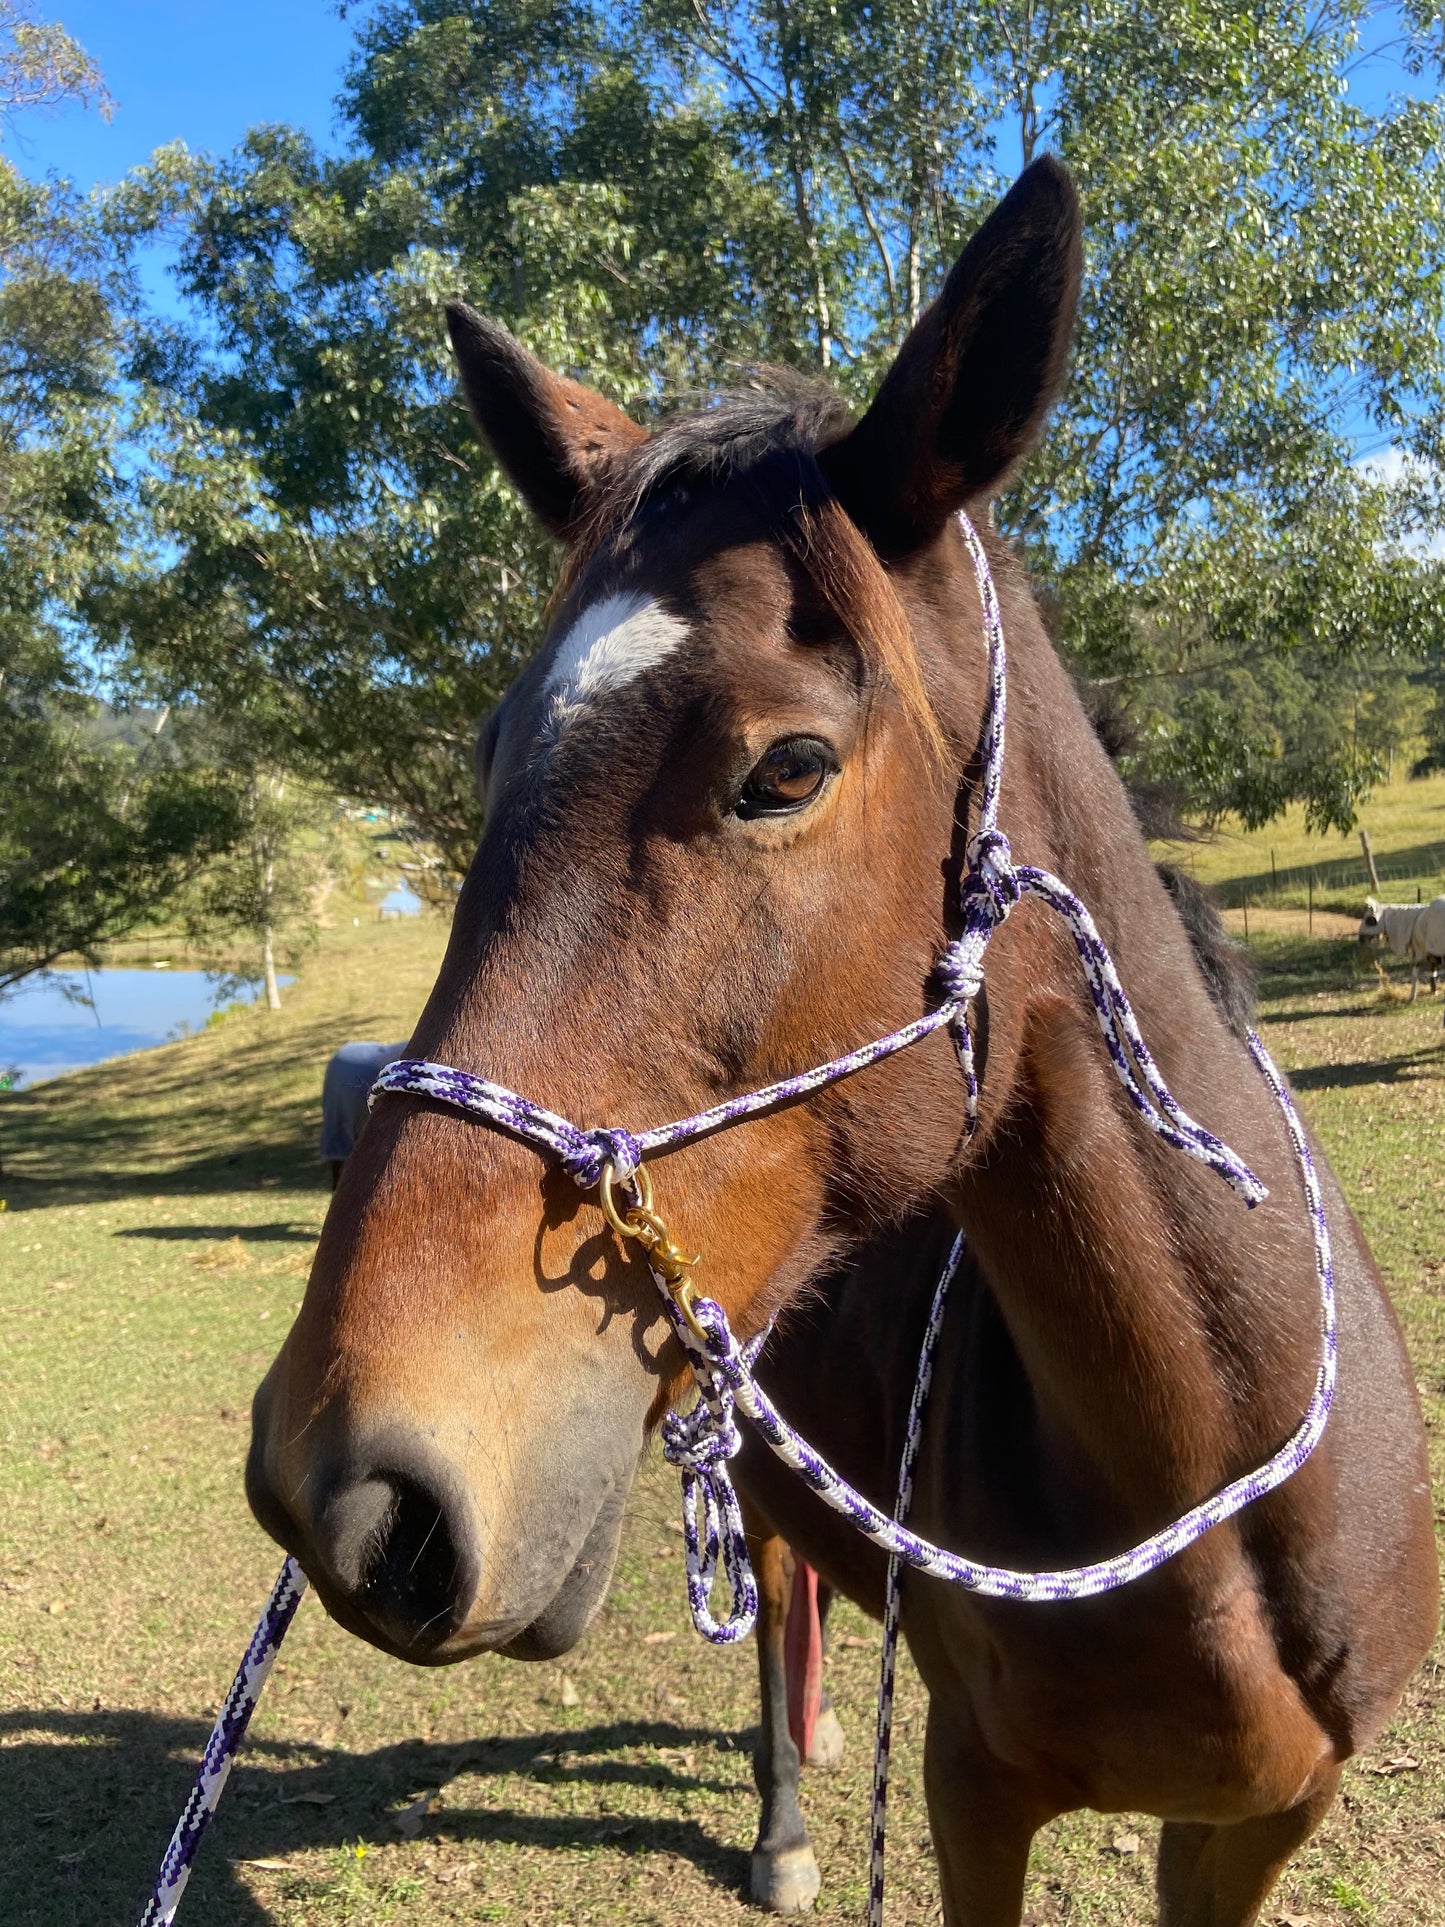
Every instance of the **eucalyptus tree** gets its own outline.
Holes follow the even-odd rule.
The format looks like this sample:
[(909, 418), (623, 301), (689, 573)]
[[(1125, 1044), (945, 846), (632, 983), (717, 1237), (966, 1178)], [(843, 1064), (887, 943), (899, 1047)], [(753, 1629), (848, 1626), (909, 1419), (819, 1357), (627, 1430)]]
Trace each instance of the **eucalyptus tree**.
[[(225, 776), (188, 758), (186, 729), (106, 734), (95, 692), (84, 602), (91, 579), (118, 566), (133, 540), (125, 468), (128, 400), (120, 376), (126, 350), (126, 311), (133, 295), (123, 246), (95, 206), (60, 181), (29, 181), (0, 154), (0, 992), (71, 951), (85, 953), (162, 911), (235, 830), (234, 800)], [(72, 38), (27, 7), (0, 3), (0, 132), (20, 109), (105, 98), (99, 76)]]
[[(1078, 671), (1135, 713), (1142, 760), (1207, 817), (1232, 808), (1259, 822), (1298, 796), (1318, 824), (1344, 825), (1405, 724), (1370, 692), (1439, 657), (1445, 594), (1422, 533), (1435, 519), (1445, 417), (1438, 33), (1424, 7), (1377, 14), (1372, 0), (1089, 0), (390, 0), (363, 13), (339, 104), (347, 143), (333, 156), (288, 130), (258, 130), (228, 162), (194, 169), (185, 196), (181, 282), (197, 308), (195, 339), (154, 348), (156, 558), (107, 609), (156, 693), (244, 694), (277, 747), (332, 783), (406, 806), (459, 864), (476, 829), (466, 746), (475, 722), (538, 636), (554, 566), (466, 427), (444, 351), (440, 303), (457, 293), (513, 326), (537, 351), (646, 418), (660, 400), (766, 361), (824, 375), (861, 400), (980, 214), (1018, 166), (1046, 147), (1064, 156), (1084, 196), (1088, 273), (1073, 385), (1046, 441), (997, 511), (1047, 585), (1051, 622)], [(1368, 111), (1346, 82), (1388, 31), (1409, 85)]]

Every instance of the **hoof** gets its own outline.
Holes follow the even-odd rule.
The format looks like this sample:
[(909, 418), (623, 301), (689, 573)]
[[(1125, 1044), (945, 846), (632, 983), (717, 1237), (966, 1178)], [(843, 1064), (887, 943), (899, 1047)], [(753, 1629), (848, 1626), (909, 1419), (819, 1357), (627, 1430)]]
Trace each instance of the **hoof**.
[(751, 1856), (750, 1877), (750, 1896), (754, 1904), (777, 1915), (793, 1916), (810, 1911), (820, 1889), (820, 1877), (813, 1851), (810, 1845), (776, 1852), (755, 1850)]
[(827, 1770), (836, 1769), (843, 1761), (845, 1749), (844, 1734), (836, 1713), (830, 1705), (820, 1713), (815, 1725), (811, 1747), (808, 1753), (806, 1763), (809, 1767)]

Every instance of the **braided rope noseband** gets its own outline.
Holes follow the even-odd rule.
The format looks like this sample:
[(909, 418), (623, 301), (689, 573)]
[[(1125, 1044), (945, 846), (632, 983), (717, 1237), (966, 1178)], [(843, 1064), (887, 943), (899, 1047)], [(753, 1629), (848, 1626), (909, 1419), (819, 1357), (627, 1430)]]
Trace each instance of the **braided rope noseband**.
[[(889, 1554), (876, 1740), (868, 1920), (881, 1927), (886, 1796), (903, 1568), (909, 1566), (981, 1595), (1025, 1601), (1076, 1600), (1116, 1589), (1151, 1571), (1290, 1477), (1315, 1449), (1329, 1416), (1337, 1375), (1337, 1327), (1330, 1239), (1317, 1175), (1302, 1126), (1281, 1075), (1253, 1030), (1247, 1047), (1281, 1109), (1296, 1156), (1312, 1229), (1323, 1344), (1313, 1392), (1301, 1422), (1266, 1464), (1231, 1482), (1131, 1549), (1086, 1566), (1052, 1572), (1018, 1572), (946, 1551), (906, 1530), (924, 1411), (946, 1299), (965, 1247), (959, 1233), (935, 1290), (908, 1418), (896, 1500), (891, 1518), (854, 1489), (783, 1419), (753, 1375), (769, 1329), (739, 1347), (721, 1306), (708, 1298), (678, 1300), (677, 1271), (662, 1262), (656, 1240), (648, 1244), (653, 1275), (693, 1372), (699, 1398), (691, 1411), (666, 1415), (661, 1428), (665, 1457), (680, 1470), (689, 1604), (696, 1629), (714, 1644), (734, 1643), (754, 1625), (759, 1600), (728, 1462), (741, 1446), (734, 1412), (741, 1410), (773, 1451), (829, 1505)], [(961, 930), (936, 965), (944, 997), (935, 1009), (875, 1041), (812, 1069), (679, 1120), (635, 1133), (613, 1127), (585, 1130), (503, 1085), (429, 1060), (400, 1059), (385, 1067), (370, 1093), (434, 1097), (553, 1156), (581, 1188), (637, 1185), (644, 1156), (681, 1145), (824, 1088), (947, 1027), (964, 1075), (966, 1132), (977, 1128), (979, 1091), (966, 1007), (981, 989), (987, 942), (1024, 896), (1037, 896), (1063, 918), (1073, 937), (1109, 1058), (1132, 1106), (1158, 1138), (1217, 1173), (1251, 1208), (1266, 1196), (1265, 1188), (1235, 1152), (1178, 1105), (1149, 1051), (1107, 948), (1085, 906), (1059, 878), (1039, 867), (1016, 864), (997, 820), (1004, 762), (1006, 666), (1002, 620), (987, 555), (970, 520), (959, 513), (982, 608), (990, 682), (980, 742), (980, 829), (970, 841), (960, 891)], [(264, 1679), (307, 1580), (288, 1557), (211, 1739), (140, 1927), (167, 1927)], [(721, 1565), (732, 1595), (724, 1615), (714, 1614), (711, 1594)]]

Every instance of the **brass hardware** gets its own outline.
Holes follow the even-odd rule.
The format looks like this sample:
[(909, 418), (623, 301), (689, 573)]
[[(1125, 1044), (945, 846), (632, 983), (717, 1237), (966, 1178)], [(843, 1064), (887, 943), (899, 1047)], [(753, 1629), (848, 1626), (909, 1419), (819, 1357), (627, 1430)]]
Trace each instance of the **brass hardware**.
[(612, 1160), (603, 1163), (598, 1182), (599, 1205), (609, 1224), (618, 1235), (625, 1237), (637, 1236), (636, 1231), (619, 1209), (615, 1190), (620, 1186), (624, 1191), (630, 1186), (636, 1202), (626, 1208), (629, 1214), (635, 1212), (652, 1214), (653, 1196), (650, 1175), (641, 1163), (627, 1180), (620, 1180)]
[[(689, 1272), (700, 1260), (698, 1256), (688, 1256), (673, 1238), (670, 1230), (654, 1209), (651, 1179), (644, 1166), (639, 1165), (627, 1180), (621, 1179), (610, 1159), (603, 1167), (598, 1183), (599, 1205), (609, 1225), (621, 1237), (641, 1242), (651, 1268), (668, 1286), (671, 1297), (690, 1329), (703, 1342), (707, 1335), (697, 1321), (695, 1311), (696, 1291)], [(635, 1202), (625, 1203), (618, 1195), (627, 1186), (633, 1191)]]

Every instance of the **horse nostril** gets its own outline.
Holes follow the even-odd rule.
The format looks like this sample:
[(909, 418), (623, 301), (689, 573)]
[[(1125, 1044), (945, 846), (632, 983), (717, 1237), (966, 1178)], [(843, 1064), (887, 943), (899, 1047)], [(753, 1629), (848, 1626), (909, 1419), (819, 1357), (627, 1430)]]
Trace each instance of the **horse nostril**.
[(469, 1562), (459, 1547), (448, 1507), (437, 1494), (408, 1478), (392, 1478), (390, 1503), (363, 1545), (357, 1603), (401, 1645), (435, 1644), (452, 1633), (463, 1620), (474, 1590)]
[(465, 1510), (448, 1490), (448, 1481), (421, 1471), (379, 1468), (334, 1490), (316, 1526), (317, 1550), (331, 1578), (349, 1596), (351, 1604), (398, 1650), (427, 1651), (455, 1632), (465, 1618), (476, 1591), (478, 1567)]

